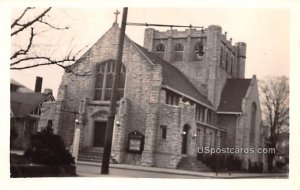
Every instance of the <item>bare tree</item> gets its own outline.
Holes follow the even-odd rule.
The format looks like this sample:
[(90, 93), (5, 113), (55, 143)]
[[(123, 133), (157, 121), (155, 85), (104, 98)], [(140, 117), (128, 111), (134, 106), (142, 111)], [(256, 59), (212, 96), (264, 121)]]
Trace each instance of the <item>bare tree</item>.
[[(49, 55), (46, 49), (40, 49), (39, 45), (36, 41), (36, 37), (41, 35), (44, 31), (40, 30), (42, 28), (49, 32), (49, 30), (53, 30), (57, 31), (70, 29), (68, 26), (62, 27), (56, 26), (52, 23), (53, 19), (51, 19), (50, 13), (52, 9), (51, 7), (44, 9), (37, 8), (33, 7), (28, 7), (21, 11), (19, 16), (18, 16), (12, 20), (11, 29), (11, 34), (12, 42), (17, 41), (17, 45), (13, 45), (10, 60), (11, 60), (10, 67), (11, 70), (19, 70), (32, 68), (41, 66), (50, 65), (56, 65), (62, 68), (66, 71), (78, 75), (86, 75), (87, 73), (80, 74), (75, 71), (71, 65), (76, 62), (76, 58), (81, 51), (80, 50), (74, 54), (71, 50), (65, 55), (61, 58), (57, 58), (57, 56)], [(22, 38), (23, 43), (18, 43), (18, 39)]]
[[(261, 100), (263, 112), (264, 119), (266, 124), (270, 127), (270, 135), (267, 140), (269, 147), (276, 148), (276, 146), (280, 129), (283, 125), (289, 125), (289, 79), (284, 76), (280, 77), (276, 77), (270, 78), (264, 81), (261, 81), (260, 87), (261, 95)], [(268, 166), (271, 171), (273, 168), (273, 163), (275, 156), (274, 154), (268, 154)]]

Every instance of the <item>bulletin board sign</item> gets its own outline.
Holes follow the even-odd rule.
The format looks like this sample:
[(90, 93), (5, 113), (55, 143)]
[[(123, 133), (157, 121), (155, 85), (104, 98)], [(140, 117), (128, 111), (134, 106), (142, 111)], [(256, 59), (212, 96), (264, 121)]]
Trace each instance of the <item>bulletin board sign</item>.
[(132, 153), (141, 154), (143, 152), (144, 146), (144, 135), (138, 131), (134, 131), (130, 133), (129, 133), (128, 137), (128, 141), (127, 152)]

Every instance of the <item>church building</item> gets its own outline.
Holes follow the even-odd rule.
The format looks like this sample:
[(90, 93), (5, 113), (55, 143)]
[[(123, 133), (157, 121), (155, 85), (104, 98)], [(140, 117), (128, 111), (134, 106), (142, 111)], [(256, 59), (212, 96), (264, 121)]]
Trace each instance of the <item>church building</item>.
[[(183, 157), (197, 157), (198, 147), (251, 147), (256, 148), (264, 146), (261, 120), (261, 114), (256, 75), (249, 79), (245, 79), (246, 43), (242, 42), (232, 43), (232, 39), (228, 40), (221, 27), (216, 25), (211, 25), (206, 28), (200, 29), (189, 28), (181, 32), (175, 29), (160, 31), (148, 27), (145, 31), (143, 47), (125, 36), (120, 82), (117, 91), (118, 100), (117, 105), (117, 112), (114, 125), (111, 160), (116, 163), (120, 163), (169, 168), (176, 168)], [(55, 133), (62, 136), (67, 146), (71, 149), (76, 128), (80, 129), (79, 160), (84, 154), (101, 155), (103, 150), (112, 86), (113, 77), (115, 69), (120, 29), (116, 22), (110, 29), (84, 54), (70, 67), (77, 75), (70, 72), (65, 72), (60, 85), (56, 101), (44, 103), (39, 124), (39, 130), (51, 124)], [(249, 161), (253, 163), (262, 162), (263, 157), (258, 154), (238, 154), (243, 161), (243, 167), (248, 168)]]

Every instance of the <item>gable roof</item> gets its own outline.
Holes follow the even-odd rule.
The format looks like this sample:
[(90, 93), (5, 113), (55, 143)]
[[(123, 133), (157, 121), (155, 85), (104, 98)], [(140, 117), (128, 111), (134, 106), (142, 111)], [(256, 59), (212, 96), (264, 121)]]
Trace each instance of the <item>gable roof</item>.
[(10, 81), (11, 91), (13, 90), (17, 90), (19, 92), (33, 92), (32, 90), (22, 84), (15, 80), (11, 78)]
[(149, 51), (138, 44), (134, 42), (133, 42), (153, 64), (158, 64), (162, 66), (163, 84), (164, 85), (184, 94), (189, 96), (196, 100), (197, 100), (210, 107), (212, 106), (211, 102), (207, 99), (207, 97), (202, 94), (187, 78), (179, 69), (172, 65), (168, 62), (156, 55), (150, 52)]
[(21, 87), (24, 87), (24, 85), (11, 78), (10, 80), (10, 84)]
[(38, 106), (45, 101), (46, 101), (49, 96), (53, 96), (49, 94), (39, 93), (27, 93), (11, 92), (10, 94), (11, 100), (10, 98), (11, 105), (11, 109), (15, 117), (23, 117), (29, 114)]
[(242, 112), (242, 101), (246, 94), (251, 82), (251, 79), (227, 79), (227, 80), (222, 92), (221, 97), (220, 103), (218, 108), (218, 112)]

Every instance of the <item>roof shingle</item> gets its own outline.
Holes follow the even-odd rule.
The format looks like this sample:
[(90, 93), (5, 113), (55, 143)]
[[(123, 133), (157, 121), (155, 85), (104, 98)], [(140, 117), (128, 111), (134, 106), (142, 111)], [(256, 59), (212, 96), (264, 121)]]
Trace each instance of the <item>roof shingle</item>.
[(243, 98), (244, 98), (251, 82), (251, 79), (227, 79), (227, 80), (222, 92), (221, 97), (220, 103), (218, 108), (218, 112), (242, 112), (242, 106), (241, 108)]
[(23, 117), (31, 113), (35, 108), (46, 100), (49, 95), (48, 94), (38, 93), (26, 93), (12, 92), (10, 93), (11, 99), (11, 109), (15, 117)]

